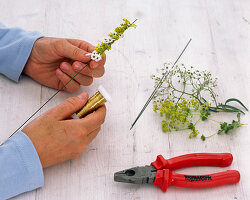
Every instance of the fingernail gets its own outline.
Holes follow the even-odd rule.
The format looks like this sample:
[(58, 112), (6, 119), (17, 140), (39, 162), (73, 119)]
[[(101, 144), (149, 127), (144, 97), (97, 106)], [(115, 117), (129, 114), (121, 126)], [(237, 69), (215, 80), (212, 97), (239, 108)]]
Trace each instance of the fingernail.
[(78, 98), (82, 100), (86, 100), (87, 96), (87, 93), (85, 92), (83, 92), (78, 95), (77, 96)]
[(68, 71), (69, 70), (69, 66), (65, 64), (63, 64), (62, 63), (61, 68), (63, 71)]
[(84, 55), (86, 56), (91, 56), (92, 53), (88, 53), (86, 54)]

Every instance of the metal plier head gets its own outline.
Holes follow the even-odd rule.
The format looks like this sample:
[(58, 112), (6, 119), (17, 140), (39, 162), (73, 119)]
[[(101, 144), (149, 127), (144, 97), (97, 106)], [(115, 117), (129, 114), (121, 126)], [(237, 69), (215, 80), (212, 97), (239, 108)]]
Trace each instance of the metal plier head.
[(130, 168), (122, 171), (116, 172), (114, 175), (114, 179), (116, 182), (120, 182), (138, 184), (153, 184), (154, 182), (157, 170), (156, 171), (155, 167), (146, 165), (146, 166)]

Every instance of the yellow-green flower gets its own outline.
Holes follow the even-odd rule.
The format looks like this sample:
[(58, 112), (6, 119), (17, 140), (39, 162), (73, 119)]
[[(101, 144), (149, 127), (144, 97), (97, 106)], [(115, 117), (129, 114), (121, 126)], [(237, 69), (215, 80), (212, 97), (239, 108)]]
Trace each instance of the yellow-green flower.
[(123, 37), (124, 31), (131, 27), (137, 28), (136, 27), (136, 25), (125, 18), (123, 18), (123, 23), (119, 26), (114, 29), (114, 31), (109, 34), (107, 38), (104, 39), (104, 42), (102, 42), (99, 44), (97, 46), (94, 51), (93, 51), (91, 55), (91, 59), (96, 61), (97, 62), (101, 60), (104, 55), (105, 57), (105, 51), (111, 49), (111, 45), (121, 37)]

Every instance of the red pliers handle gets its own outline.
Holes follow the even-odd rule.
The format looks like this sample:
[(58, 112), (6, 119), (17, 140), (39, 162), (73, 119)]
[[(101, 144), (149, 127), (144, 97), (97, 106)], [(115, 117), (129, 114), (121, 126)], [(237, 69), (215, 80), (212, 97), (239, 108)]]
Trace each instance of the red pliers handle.
[(231, 153), (191, 153), (193, 154), (188, 154), (179, 156), (169, 159), (164, 159), (163, 155), (158, 155), (156, 161), (152, 162), (151, 165), (155, 167), (157, 169), (168, 169), (173, 171), (178, 169), (196, 166), (212, 166), (225, 167), (231, 165), (232, 161), (233, 161), (233, 157)]
[(172, 170), (175, 170), (188, 167), (199, 166), (212, 166), (225, 167), (231, 165), (233, 158), (232, 154), (228, 153), (195, 153), (191, 154), (187, 154), (169, 159), (164, 159), (162, 155), (158, 155), (156, 160), (150, 164), (155, 167), (157, 170), (155, 178), (154, 185), (159, 187), (165, 192), (169, 186), (173, 186), (189, 188), (207, 188), (214, 187), (222, 185), (233, 184), (239, 182), (240, 178), (240, 173), (235, 170), (230, 170), (223, 172), (211, 174), (203, 175), (188, 175), (180, 174), (172, 172)]
[(236, 170), (229, 170), (222, 172), (212, 174), (202, 175), (187, 175), (175, 173), (167, 169), (162, 169), (164, 170), (158, 170), (155, 177), (154, 185), (160, 187), (164, 193), (165, 192), (166, 192), (168, 187), (171, 186), (181, 187), (188, 188), (209, 188), (218, 186), (222, 185), (233, 184), (238, 183), (240, 179), (240, 173)]

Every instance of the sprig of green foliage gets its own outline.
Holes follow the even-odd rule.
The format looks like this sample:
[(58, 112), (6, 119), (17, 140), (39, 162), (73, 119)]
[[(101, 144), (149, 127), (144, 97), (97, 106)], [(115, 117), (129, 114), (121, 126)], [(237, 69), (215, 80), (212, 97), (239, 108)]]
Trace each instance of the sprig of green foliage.
[(136, 25), (125, 18), (123, 18), (123, 22), (125, 22), (119, 25), (121, 26), (116, 27), (113, 32), (109, 33), (108, 38), (105, 39), (104, 42), (102, 42), (95, 47), (96, 52), (102, 56), (105, 56), (105, 51), (111, 49), (111, 45), (121, 37), (124, 37), (124, 35), (123, 35), (125, 31), (126, 30), (131, 27), (136, 28)]
[[(214, 91), (217, 85), (217, 78), (213, 78), (210, 72), (206, 71), (200, 71), (193, 68), (195, 67), (186, 67), (183, 63), (180, 66), (176, 65), (172, 68), (170, 68), (171, 63), (165, 63), (161, 71), (161, 75), (168, 73), (162, 85), (157, 92), (154, 98), (154, 105), (153, 110), (165, 118), (162, 121), (162, 128), (163, 132), (168, 132), (186, 130), (191, 130), (188, 138), (195, 138), (199, 133), (195, 126), (201, 119), (202, 121), (211, 120), (220, 124), (220, 129), (216, 134), (220, 134), (223, 132), (227, 133), (241, 126), (240, 119), (240, 113), (245, 113), (240, 109), (227, 104), (231, 102), (237, 102), (246, 110), (248, 110), (240, 100), (233, 98), (228, 99), (224, 104), (218, 103), (217, 99), (218, 95)], [(212, 112), (237, 112), (238, 121), (233, 120), (231, 124), (224, 122), (219, 122), (208, 117)], [(155, 81), (155, 87), (159, 84), (161, 77), (152, 74), (151, 78)], [(206, 137), (202, 134), (201, 139), (203, 140), (214, 135), (214, 134)], [(200, 116), (194, 123), (194, 116)]]
[(130, 21), (125, 18), (123, 18), (123, 22), (125, 22), (119, 25), (121, 26), (116, 27), (113, 32), (110, 33), (107, 38), (105, 38), (103, 42), (99, 43), (95, 48), (95, 49), (91, 54), (91, 59), (97, 62), (101, 60), (104, 55), (105, 57), (105, 51), (108, 50), (108, 51), (111, 50), (111, 45), (121, 37), (125, 36), (123, 35), (125, 31), (126, 30), (131, 27), (137, 28), (136, 27), (136, 25), (134, 23), (136, 20), (135, 21), (131, 23)]

